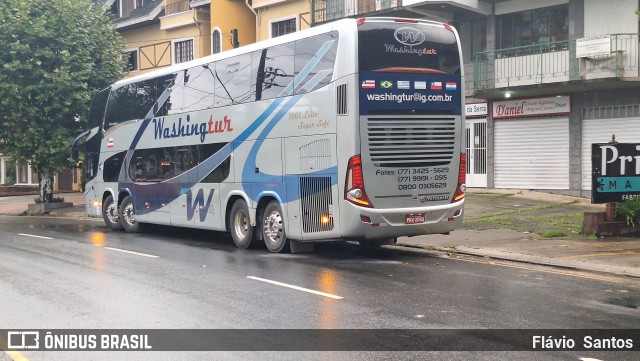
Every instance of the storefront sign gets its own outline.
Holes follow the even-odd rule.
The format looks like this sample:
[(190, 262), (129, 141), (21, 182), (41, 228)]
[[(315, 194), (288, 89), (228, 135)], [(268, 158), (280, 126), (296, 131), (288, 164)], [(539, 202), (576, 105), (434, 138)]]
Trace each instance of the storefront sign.
[(628, 199), (640, 198), (640, 144), (634, 143), (594, 143), (592, 146), (592, 203), (598, 203), (621, 202)]
[(524, 117), (548, 115), (558, 115), (569, 114), (571, 110), (570, 100), (570, 96), (556, 96), (558, 97), (537, 98), (513, 100), (493, 102), (492, 115), (494, 119)]
[(600, 36), (596, 36), (584, 38), (576, 39), (576, 58), (589, 57), (608, 55), (611, 53), (611, 44), (609, 35), (602, 35)]
[(466, 104), (465, 109), (465, 114), (467, 117), (486, 116), (488, 115), (488, 103), (469, 103), (471, 104)]

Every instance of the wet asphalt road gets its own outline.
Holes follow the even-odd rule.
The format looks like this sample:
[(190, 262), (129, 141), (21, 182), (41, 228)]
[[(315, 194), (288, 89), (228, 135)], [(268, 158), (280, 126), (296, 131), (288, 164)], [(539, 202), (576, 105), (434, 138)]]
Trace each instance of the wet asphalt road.
[[(239, 250), (228, 237), (220, 233), (160, 227), (138, 235), (109, 231), (101, 221), (0, 216), (0, 329), (96, 329), (100, 328), (117, 329), (295, 329), (468, 328), (566, 329), (571, 328), (638, 328), (640, 324), (640, 285), (637, 280), (612, 278), (520, 265), (489, 262), (470, 258), (454, 259), (445, 255), (404, 252), (396, 249), (364, 250), (352, 244), (325, 244), (310, 254), (270, 254), (265, 249)], [(638, 354), (619, 352), (378, 352), (260, 352), (203, 353), (185, 352), (148, 353), (23, 352), (30, 360), (145, 359), (320, 359), (448, 359), (578, 360), (581, 356), (605, 360), (638, 360)], [(264, 279), (325, 293), (321, 295), (268, 283)]]

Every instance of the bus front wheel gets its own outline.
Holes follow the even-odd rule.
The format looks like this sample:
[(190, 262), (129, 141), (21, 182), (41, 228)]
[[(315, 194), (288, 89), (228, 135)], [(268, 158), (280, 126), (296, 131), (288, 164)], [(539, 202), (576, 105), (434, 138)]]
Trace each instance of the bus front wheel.
[(237, 247), (244, 249), (250, 248), (255, 245), (254, 229), (251, 225), (248, 207), (245, 201), (240, 199), (235, 201), (231, 209), (230, 216), (230, 229), (233, 240)]
[(123, 200), (120, 206), (119, 211), (121, 223), (124, 229), (128, 232), (132, 233), (136, 233), (140, 231), (140, 224), (135, 219), (135, 214), (133, 204), (130, 196), (126, 196)]
[(112, 195), (109, 195), (104, 201), (102, 206), (103, 218), (104, 222), (110, 229), (115, 231), (119, 231), (123, 229), (123, 227), (120, 221), (120, 217), (118, 208), (116, 203), (115, 203)]
[(265, 244), (270, 251), (276, 253), (289, 251), (289, 242), (286, 236), (284, 217), (281, 207), (277, 201), (271, 201), (266, 207), (263, 213), (262, 228), (262, 234)]

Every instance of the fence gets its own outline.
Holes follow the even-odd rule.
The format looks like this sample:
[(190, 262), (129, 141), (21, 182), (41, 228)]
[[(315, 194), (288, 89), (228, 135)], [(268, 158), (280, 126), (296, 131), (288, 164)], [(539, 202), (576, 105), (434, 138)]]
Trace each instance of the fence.
[(511, 87), (518, 86), (603, 78), (638, 78), (638, 34), (611, 34), (610, 39), (610, 53), (598, 56), (576, 58), (576, 40), (570, 40), (551, 43), (501, 49), (474, 54), (474, 65), (473, 84), (474, 90)]

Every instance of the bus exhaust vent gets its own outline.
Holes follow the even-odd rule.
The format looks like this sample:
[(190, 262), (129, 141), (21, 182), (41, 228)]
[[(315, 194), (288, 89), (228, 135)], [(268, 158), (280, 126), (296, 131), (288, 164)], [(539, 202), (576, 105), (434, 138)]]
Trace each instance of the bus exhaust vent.
[(432, 118), (385, 118), (368, 118), (366, 132), (368, 148), (372, 162), (379, 167), (422, 167), (444, 165), (451, 162), (455, 147), (455, 137), (456, 121), (454, 117)]
[(337, 114), (340, 115), (347, 115), (348, 113), (347, 100), (347, 84), (342, 84), (337, 86)]
[(331, 167), (331, 162), (330, 139), (320, 139), (299, 147), (300, 165), (300, 170), (304, 171), (325, 169)]
[(332, 230), (334, 226), (332, 211), (332, 206), (331, 177), (300, 177), (300, 186), (301, 214), (303, 230), (306, 233), (310, 233), (328, 231)]

